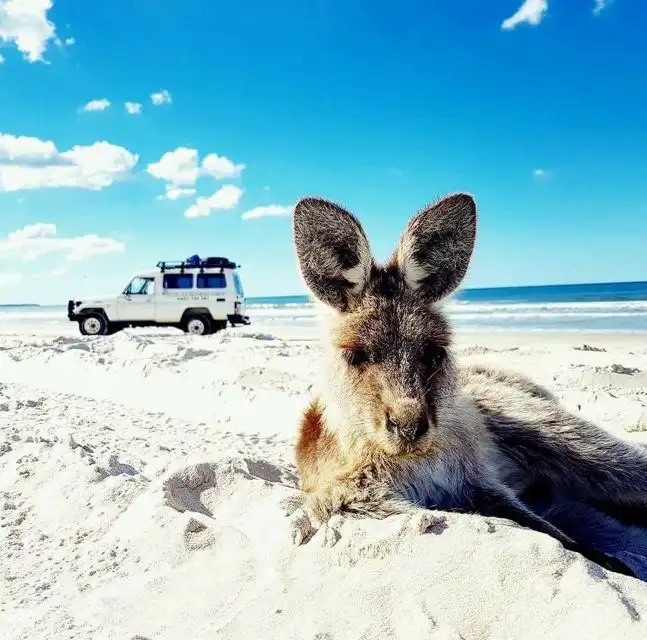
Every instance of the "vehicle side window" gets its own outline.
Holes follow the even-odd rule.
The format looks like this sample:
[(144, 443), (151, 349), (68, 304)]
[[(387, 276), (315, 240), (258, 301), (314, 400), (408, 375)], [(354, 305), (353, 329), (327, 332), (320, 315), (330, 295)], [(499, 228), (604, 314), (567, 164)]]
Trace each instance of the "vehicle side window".
[(193, 274), (164, 274), (163, 279), (163, 289), (191, 289), (193, 286)]
[(226, 279), (224, 273), (199, 273), (197, 276), (197, 288), (202, 289), (222, 289), (226, 288)]

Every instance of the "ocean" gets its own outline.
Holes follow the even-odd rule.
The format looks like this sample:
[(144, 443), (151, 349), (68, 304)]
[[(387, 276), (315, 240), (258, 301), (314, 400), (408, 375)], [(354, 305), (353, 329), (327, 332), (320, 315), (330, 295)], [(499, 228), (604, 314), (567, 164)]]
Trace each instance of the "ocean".
[[(444, 305), (458, 330), (563, 331), (647, 332), (647, 282), (609, 283), (470, 289), (459, 290)], [(266, 326), (276, 325), (308, 327), (316, 323), (315, 309), (309, 296), (253, 297), (247, 298), (248, 310), (253, 325)], [(54, 306), (0, 305), (0, 331), (35, 330), (43, 329), (48, 332), (70, 327), (64, 305)]]

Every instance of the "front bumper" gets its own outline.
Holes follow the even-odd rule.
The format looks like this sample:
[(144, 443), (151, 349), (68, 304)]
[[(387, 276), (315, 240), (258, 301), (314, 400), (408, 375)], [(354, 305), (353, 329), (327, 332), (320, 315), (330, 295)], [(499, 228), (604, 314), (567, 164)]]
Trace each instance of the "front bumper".
[(75, 302), (73, 300), (69, 300), (67, 306), (67, 315), (69, 320), (72, 321), (78, 321), (78, 316), (74, 311), (75, 306)]

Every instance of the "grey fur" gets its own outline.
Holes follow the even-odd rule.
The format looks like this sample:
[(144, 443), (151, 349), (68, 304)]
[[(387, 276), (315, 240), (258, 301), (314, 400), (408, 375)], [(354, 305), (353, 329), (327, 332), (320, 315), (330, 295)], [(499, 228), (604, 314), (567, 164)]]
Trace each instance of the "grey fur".
[[(391, 260), (385, 266), (374, 263), (361, 224), (344, 209), (320, 199), (304, 199), (295, 207), (294, 232), (297, 256), (305, 281), (314, 295), (333, 309), (325, 348), (327, 353), (326, 378), (320, 395), (326, 432), (334, 436), (340, 451), (335, 460), (337, 467), (326, 476), (327, 460), (317, 461), (318, 487), (309, 497), (308, 509), (320, 523), (336, 512), (383, 517), (418, 507), (469, 511), (506, 518), (557, 538), (564, 545), (611, 569), (634, 575), (619, 559), (604, 554), (618, 554), (618, 548), (640, 538), (635, 526), (647, 526), (647, 456), (645, 452), (565, 410), (549, 391), (520, 375), (483, 367), (459, 369), (451, 353), (452, 329), (437, 302), (461, 284), (475, 244), (476, 206), (470, 195), (456, 193), (426, 208), (409, 223)], [(414, 440), (406, 416), (427, 416), (430, 428)], [(353, 278), (344, 281), (349, 268)]]
[(401, 239), (393, 259), (398, 265), (406, 280), (411, 286), (423, 288), (426, 296), (431, 300), (438, 300), (448, 295), (458, 286), (465, 276), (474, 246), (476, 231), (476, 204), (472, 197), (466, 194), (453, 194), (424, 208), (411, 219)]
[(300, 257), (300, 264), (302, 275), (307, 285), (318, 298), (337, 309), (344, 311), (349, 310), (363, 291), (371, 267), (370, 248), (362, 227), (355, 217), (336, 204), (317, 198), (304, 198), (299, 201), (295, 208), (293, 219), (295, 244)]

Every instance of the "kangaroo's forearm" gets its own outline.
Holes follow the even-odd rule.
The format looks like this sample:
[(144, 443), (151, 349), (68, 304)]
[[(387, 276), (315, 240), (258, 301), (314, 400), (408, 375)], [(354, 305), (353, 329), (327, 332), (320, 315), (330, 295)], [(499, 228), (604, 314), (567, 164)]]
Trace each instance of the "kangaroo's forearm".
[(522, 503), (506, 493), (505, 490), (489, 487), (475, 487), (472, 491), (472, 507), (482, 515), (508, 519), (520, 525), (551, 536), (559, 541), (565, 549), (576, 552), (590, 560), (610, 570), (632, 577), (636, 577), (634, 572), (618, 558), (612, 557), (580, 544), (576, 542), (562, 531), (533, 512)]
[(557, 528), (533, 512), (515, 498), (509, 495), (502, 489), (477, 486), (471, 490), (471, 506), (480, 515), (504, 518), (512, 521), (520, 525), (552, 536), (559, 540), (564, 546), (575, 544), (573, 540)]

